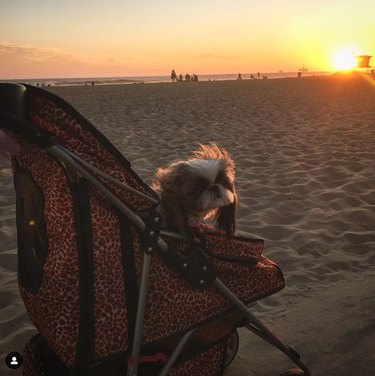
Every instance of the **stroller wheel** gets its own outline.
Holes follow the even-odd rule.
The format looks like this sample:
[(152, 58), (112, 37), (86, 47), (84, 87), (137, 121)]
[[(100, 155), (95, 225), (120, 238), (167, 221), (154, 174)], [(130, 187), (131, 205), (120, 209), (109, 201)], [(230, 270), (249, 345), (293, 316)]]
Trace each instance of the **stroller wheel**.
[(228, 339), (226, 351), (225, 355), (224, 366), (225, 368), (229, 366), (234, 359), (238, 351), (239, 345), (239, 336), (237, 330), (234, 330), (231, 334)]

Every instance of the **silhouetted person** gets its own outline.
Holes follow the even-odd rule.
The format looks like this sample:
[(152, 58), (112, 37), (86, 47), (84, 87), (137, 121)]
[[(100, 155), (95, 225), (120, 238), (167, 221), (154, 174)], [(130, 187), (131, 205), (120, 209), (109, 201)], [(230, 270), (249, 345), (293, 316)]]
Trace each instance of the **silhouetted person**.
[(239, 73), (237, 79), (238, 80), (242, 80), (242, 76), (241, 73)]
[(177, 73), (176, 75), (175, 70), (172, 70), (171, 74), (171, 78), (172, 82), (176, 82), (177, 80)]

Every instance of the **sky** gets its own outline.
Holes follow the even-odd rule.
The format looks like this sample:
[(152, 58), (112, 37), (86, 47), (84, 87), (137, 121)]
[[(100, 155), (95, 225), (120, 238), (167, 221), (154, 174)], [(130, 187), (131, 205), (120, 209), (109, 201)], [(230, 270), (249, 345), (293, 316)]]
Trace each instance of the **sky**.
[(362, 54), (375, 55), (375, 0), (257, 0), (84, 0), (0, 0), (0, 79), (78, 77), (103, 77), (169, 75), (173, 68), (178, 73), (206, 74), (296, 71), (304, 64), (311, 71), (333, 70), (339, 66), (337, 60), (348, 54)]

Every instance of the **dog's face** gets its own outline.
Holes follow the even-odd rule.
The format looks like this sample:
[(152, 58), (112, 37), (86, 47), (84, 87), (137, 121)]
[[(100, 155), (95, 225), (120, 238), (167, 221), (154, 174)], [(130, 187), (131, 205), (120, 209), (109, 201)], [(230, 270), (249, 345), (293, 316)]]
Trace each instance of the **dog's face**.
[(186, 162), (182, 162), (180, 166), (176, 167), (180, 170), (178, 179), (179, 189), (186, 209), (198, 216), (205, 217), (211, 214), (216, 209), (226, 206), (233, 203), (235, 199), (235, 192), (233, 176), (227, 174), (223, 160), (218, 159), (214, 160), (210, 159), (193, 159)]
[(179, 218), (174, 221), (181, 222), (185, 222), (192, 216), (198, 217), (202, 219), (211, 216), (216, 222), (217, 227), (223, 230), (229, 235), (233, 234), (235, 225), (235, 219), (237, 199), (234, 181), (234, 164), (227, 152), (216, 145), (201, 145), (199, 150), (193, 153), (191, 158), (186, 161), (182, 161), (173, 163), (167, 167), (157, 171), (154, 187), (161, 195), (163, 206), (169, 208), (174, 216)]

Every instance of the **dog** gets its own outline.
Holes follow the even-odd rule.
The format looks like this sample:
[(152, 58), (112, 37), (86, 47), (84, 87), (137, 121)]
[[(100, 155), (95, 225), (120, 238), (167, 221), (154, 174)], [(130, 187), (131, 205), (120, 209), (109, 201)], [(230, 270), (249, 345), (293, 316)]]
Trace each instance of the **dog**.
[(160, 195), (162, 211), (165, 218), (166, 227), (179, 232), (186, 237), (191, 233), (191, 228), (196, 227), (206, 219), (211, 219), (215, 228), (224, 232), (228, 238), (233, 235), (236, 227), (236, 212), (238, 201), (235, 185), (235, 166), (227, 151), (214, 143), (207, 145), (199, 144), (199, 149), (193, 152), (187, 160), (174, 162), (166, 167), (157, 170), (152, 188)]

